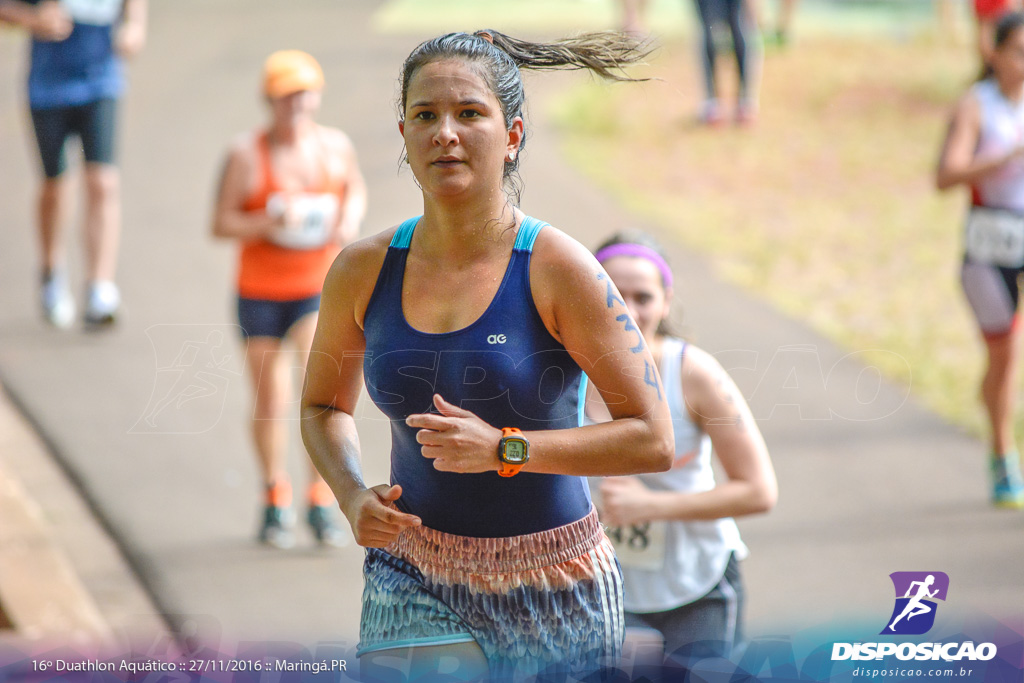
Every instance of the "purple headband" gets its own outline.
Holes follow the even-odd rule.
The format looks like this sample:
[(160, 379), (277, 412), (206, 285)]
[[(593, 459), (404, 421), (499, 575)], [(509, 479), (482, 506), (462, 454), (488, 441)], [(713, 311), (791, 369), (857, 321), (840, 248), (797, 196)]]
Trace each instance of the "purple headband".
[(625, 256), (644, 258), (654, 264), (660, 272), (666, 289), (672, 288), (673, 278), (671, 270), (665, 259), (652, 248), (637, 243), (618, 243), (601, 249), (594, 256), (601, 264), (614, 257)]

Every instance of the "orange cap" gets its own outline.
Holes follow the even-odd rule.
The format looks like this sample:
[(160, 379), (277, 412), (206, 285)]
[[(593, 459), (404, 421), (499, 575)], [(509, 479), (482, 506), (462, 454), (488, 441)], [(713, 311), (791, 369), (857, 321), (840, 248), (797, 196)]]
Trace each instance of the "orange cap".
[(305, 90), (321, 90), (324, 85), (323, 71), (317, 61), (310, 54), (297, 50), (281, 50), (270, 55), (264, 64), (264, 91), (267, 96), (273, 98), (283, 97)]

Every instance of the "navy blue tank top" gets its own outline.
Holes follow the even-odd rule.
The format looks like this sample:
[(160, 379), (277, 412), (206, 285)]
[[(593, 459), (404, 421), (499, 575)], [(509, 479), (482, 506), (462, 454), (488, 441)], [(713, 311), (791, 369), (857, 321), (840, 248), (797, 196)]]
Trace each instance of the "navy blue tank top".
[(493, 300), (479, 319), (463, 329), (445, 333), (424, 333), (408, 325), (402, 309), (402, 289), (410, 242), (419, 217), (402, 223), (391, 241), (365, 315), (366, 354), (363, 371), (370, 399), (392, 420), (391, 482), (404, 488), (396, 507), (421, 518), (424, 525), (443, 532), (470, 537), (507, 537), (547, 530), (579, 520), (591, 510), (589, 490), (583, 477), (523, 472), (511, 478), (502, 478), (495, 472), (464, 474), (435, 471), (432, 460), (422, 456), (415, 429), (404, 424), (408, 415), (436, 411), (431, 398), (436, 391), (449, 402), (470, 411), (496, 428), (515, 427), (524, 431), (572, 428), (581, 424), (585, 382), (581, 370), (562, 345), (549, 334), (534, 304), (528, 275), (534, 238), (546, 224), (528, 217), (522, 221), (504, 277)]

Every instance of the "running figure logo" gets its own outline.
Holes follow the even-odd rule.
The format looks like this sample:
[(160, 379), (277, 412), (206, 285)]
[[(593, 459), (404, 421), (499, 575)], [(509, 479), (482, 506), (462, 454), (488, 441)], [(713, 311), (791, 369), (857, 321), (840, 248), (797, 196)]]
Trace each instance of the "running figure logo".
[(155, 325), (145, 331), (152, 344), (155, 357), (155, 370), (152, 394), (140, 417), (128, 432), (138, 434), (196, 434), (208, 431), (218, 423), (224, 408), (228, 387), (241, 373), (232, 364), (233, 357), (227, 341), (237, 330), (228, 325)]
[(895, 572), (889, 575), (894, 585), (896, 596), (895, 605), (887, 626), (880, 634), (920, 635), (925, 633), (932, 628), (936, 616), (937, 600), (945, 601), (949, 584), (949, 578), (944, 572)]

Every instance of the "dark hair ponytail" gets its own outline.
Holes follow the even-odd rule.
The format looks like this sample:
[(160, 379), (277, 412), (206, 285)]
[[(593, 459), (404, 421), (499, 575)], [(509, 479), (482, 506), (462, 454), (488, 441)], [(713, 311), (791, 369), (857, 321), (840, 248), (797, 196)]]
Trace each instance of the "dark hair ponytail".
[[(648, 80), (629, 77), (621, 70), (625, 67), (642, 61), (651, 51), (649, 45), (622, 33), (612, 32), (588, 33), (548, 43), (536, 43), (520, 40), (490, 29), (472, 33), (450, 33), (422, 43), (408, 56), (403, 65), (400, 78), (401, 90), (398, 106), (400, 120), (404, 120), (409, 84), (418, 69), (431, 62), (443, 59), (460, 58), (481, 66), (485, 80), (501, 105), (506, 129), (510, 129), (514, 118), (522, 116), (526, 98), (519, 69), (549, 70), (560, 69), (586, 69), (606, 79), (617, 81), (633, 81)], [(522, 190), (522, 182), (518, 172), (521, 154), (505, 162), (503, 177), (510, 201), (518, 207)], [(525, 148), (527, 135), (525, 124), (519, 151)]]
[(539, 70), (572, 69), (587, 69), (604, 78), (617, 81), (640, 81), (649, 80), (630, 77), (623, 72), (623, 67), (642, 61), (650, 52), (650, 46), (624, 33), (606, 31), (586, 33), (549, 43), (535, 43), (517, 39), (492, 30), (485, 30), (477, 33), (490, 35), (494, 45), (509, 55), (519, 68)]

